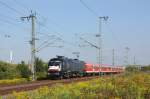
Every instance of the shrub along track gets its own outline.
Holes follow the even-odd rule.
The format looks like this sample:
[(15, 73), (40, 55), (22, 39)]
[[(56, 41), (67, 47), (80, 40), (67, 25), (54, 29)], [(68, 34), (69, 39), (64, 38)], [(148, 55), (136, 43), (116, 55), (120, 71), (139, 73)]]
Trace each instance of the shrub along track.
[[(92, 76), (90, 77), (73, 78), (69, 79), (57, 80), (49, 80), (35, 81), (28, 83), (24, 84), (12, 85), (5, 86), (7, 85), (1, 86), (0, 87), (0, 95), (4, 95), (11, 94), (14, 90), (15, 92), (26, 91), (33, 90), (43, 86), (51, 86), (55, 84), (61, 83), (65, 84), (69, 83), (82, 81), (86, 81), (96, 78), (100, 77), (98, 76)], [(108, 76), (104, 76), (102, 77), (106, 77)]]

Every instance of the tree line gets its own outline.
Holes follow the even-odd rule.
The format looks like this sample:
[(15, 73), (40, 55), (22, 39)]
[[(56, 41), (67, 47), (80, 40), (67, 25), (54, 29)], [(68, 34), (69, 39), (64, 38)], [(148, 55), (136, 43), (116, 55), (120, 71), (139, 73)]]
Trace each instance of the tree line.
[[(19, 62), (21, 63), (16, 64), (12, 64), (2, 61), (0, 61), (0, 79), (8, 79), (21, 78), (25, 78), (30, 79), (32, 75), (32, 73), (29, 67), (31, 67), (23, 61)], [(41, 59), (40, 58), (36, 58), (35, 63), (35, 71), (36, 77), (38, 80), (42, 79), (46, 79), (47, 77), (47, 67), (48, 67), (46, 62), (45, 62)], [(126, 67), (126, 71), (133, 72), (139, 71), (150, 72), (150, 65), (146, 66), (144, 66), (130, 65)]]
[[(21, 78), (25, 78), (30, 79), (32, 74), (32, 73), (29, 67), (31, 67), (23, 61), (19, 62), (21, 63), (16, 64), (12, 64), (2, 61), (0, 61), (0, 79), (8, 79)], [(37, 58), (36, 57), (35, 63), (36, 65), (35, 66), (36, 78), (38, 79), (42, 79), (46, 78), (47, 74), (47, 63), (42, 60), (43, 59)]]
[(126, 71), (132, 72), (141, 71), (146, 72), (150, 72), (150, 65), (145, 66), (133, 65), (129, 65), (126, 67)]

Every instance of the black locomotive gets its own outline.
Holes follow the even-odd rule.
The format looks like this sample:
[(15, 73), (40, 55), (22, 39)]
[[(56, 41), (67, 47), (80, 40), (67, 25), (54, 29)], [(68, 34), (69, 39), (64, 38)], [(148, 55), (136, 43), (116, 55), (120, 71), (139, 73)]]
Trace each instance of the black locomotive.
[(55, 58), (50, 59), (50, 60), (48, 64), (48, 76), (50, 77), (54, 77), (67, 78), (81, 76), (83, 72), (82, 71), (84, 67), (85, 63), (84, 61), (81, 61), (77, 59), (72, 59), (62, 56), (58, 56)]

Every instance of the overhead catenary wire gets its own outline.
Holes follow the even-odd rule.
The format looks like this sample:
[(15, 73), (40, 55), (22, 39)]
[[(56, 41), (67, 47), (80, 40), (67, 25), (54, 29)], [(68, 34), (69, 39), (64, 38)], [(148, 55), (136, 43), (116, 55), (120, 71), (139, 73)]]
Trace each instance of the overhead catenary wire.
[[(53, 47), (49, 45), (55, 44), (58, 40), (61, 41), (59, 38), (55, 38), (53, 41), (49, 42), (49, 40), (48, 40), (44, 42), (42, 43), (44, 44), (40, 44), (42, 45), (38, 47), (37, 50), (38, 52), (47, 47)], [(54, 46), (57, 47), (61, 47), (59, 46)]]
[[(29, 6), (25, 4), (22, 3), (16, 0), (13, 0), (17, 4), (25, 9), (27, 9), (30, 13), (31, 9), (29, 9)], [(48, 27), (40, 22), (37, 19), (36, 22), (39, 25), (43, 27), (46, 29), (49, 30), (49, 27)], [(39, 12), (36, 12), (36, 15), (38, 15), (37, 17), (39, 17), (40, 16), (43, 19), (46, 20), (46, 18), (43, 16)], [(61, 34), (55, 31), (54, 29), (53, 30), (57, 34), (61, 36)], [(56, 23), (55, 24), (57, 24), (58, 27), (58, 24)], [(54, 22), (53, 23), (54, 23)]]
[(0, 13), (0, 17), (2, 18), (6, 18), (12, 20), (14, 20), (16, 22), (20, 22), (19, 19), (11, 17), (12, 16), (8, 16)]
[[(40, 22), (36, 20), (36, 22), (39, 25), (45, 28), (45, 29), (49, 30), (50, 29)], [(44, 43), (48, 43), (48, 41), (44, 41), (40, 46), (43, 45)], [(17, 4), (22, 4), (16, 1), (16, 0), (14, 0)], [(26, 6), (25, 5), (23, 5), (24, 8), (26, 8)], [(40, 14), (38, 13), (38, 15)], [(27, 8), (29, 8), (27, 7)], [(29, 9), (28, 10), (29, 10)], [(41, 15), (40, 15), (41, 16)], [(42, 17), (43, 18), (43, 17)], [(55, 32), (56, 33), (56, 32)], [(58, 34), (58, 33), (57, 33)], [(60, 35), (60, 34), (59, 34)]]
[[(115, 42), (116, 40), (117, 46), (121, 46), (119, 47), (124, 49), (125, 46), (125, 42), (120, 40), (116, 35), (116, 32), (113, 31), (111, 27), (110, 23), (105, 22), (105, 23), (107, 26), (107, 28), (112, 35), (112, 36), (114, 39)], [(125, 56), (122, 58), (122, 61), (125, 57)], [(123, 63), (125, 64), (125, 59)], [(118, 57), (119, 57), (119, 56), (118, 55)]]
[[(20, 30), (24, 30), (25, 28), (22, 27), (16, 23), (12, 22), (12, 21), (0, 18), (0, 22), (5, 23), (12, 26), (12, 27), (16, 27), (15, 28)], [(18, 27), (19, 27), (19, 28), (18, 29)], [(5, 29), (5, 31), (6, 31), (6, 30)]]
[(36, 51), (38, 52), (52, 44), (54, 44), (54, 41), (48, 43), (46, 44), (46, 41), (45, 43), (43, 43), (47, 45), (42, 46), (44, 45), (40, 46), (39, 45), (39, 49), (38, 47)]
[[(29, 5), (22, 3), (17, 0), (13, 0), (15, 3), (21, 7), (22, 7), (28, 11), (29, 12), (32, 10), (36, 11), (34, 10), (36, 9), (31, 8), (33, 9), (30, 8)], [(36, 12), (37, 17), (39, 17), (39, 16), (43, 19), (45, 20), (46, 18), (40, 14), (41, 13)]]
[(13, 0), (15, 3), (21, 7), (22, 7), (28, 11), (30, 12), (32, 10), (29, 8), (30, 7), (16, 0)]
[[(42, 36), (45, 41), (45, 37), (46, 38), (50, 39), (56, 36), (50, 33), (46, 33), (36, 32), (38, 36), (41, 36)], [(40, 37), (39, 41), (40, 40), (43, 38)], [(50, 34), (52, 35), (49, 35)]]
[[(52, 29), (55, 34), (58, 34), (56, 35), (55, 36), (60, 39), (65, 43), (70, 44), (68, 45), (73, 45), (74, 47), (74, 44), (70, 42), (66, 41), (62, 39), (62, 35), (56, 31), (57, 30)], [(16, 4), (20, 5), (21, 6), (29, 11), (30, 11), (29, 8), (30, 7), (24, 4), (19, 2), (20, 1), (14, 0)], [(37, 23), (38, 25), (43, 27), (44, 28), (48, 31), (49, 31), (49, 27), (48, 27), (40, 22), (39, 23), (38, 18), (36, 21), (36, 25)], [(38, 14), (41, 18), (45, 20), (46, 18), (42, 16), (42, 15), (37, 12), (35, 13)], [(58, 24), (56, 22), (55, 24), (58, 26)], [(47, 33), (42, 33), (45, 35)], [(54, 22), (53, 23), (54, 25)], [(60, 25), (59, 24), (59, 26), (60, 26)], [(51, 34), (52, 34), (52, 33), (51, 32)]]
[[(98, 13), (97, 13), (88, 5), (83, 1), (85, 0), (80, 0), (81, 4), (85, 7), (86, 7), (88, 11), (96, 17), (99, 17)], [(123, 45), (119, 39), (117, 37), (110, 27), (107, 22), (105, 22), (107, 26), (107, 28), (111, 31), (109, 32), (113, 34), (112, 35), (119, 45), (120, 47), (124, 47), (121, 45)]]
[(84, 41), (84, 42), (89, 44), (91, 46), (97, 49), (101, 49), (99, 47), (92, 43), (86, 40), (81, 37), (79, 38)]
[[(71, 42), (69, 42), (63, 39), (62, 38), (61, 34), (55, 31), (54, 33), (59, 35), (53, 35), (62, 41), (64, 43), (68, 44), (72, 46), (75, 46), (75, 44)], [(50, 29), (46, 26), (42, 24), (38, 21), (36, 21), (37, 23), (38, 24), (48, 30)], [(45, 33), (43, 33), (43, 35), (48, 35)], [(51, 34), (52, 34), (52, 33), (51, 32)]]
[[(36, 10), (32, 8), (32, 9), (29, 7), (29, 5), (22, 3), (17, 0), (13, 0), (14, 2), (25, 10), (29, 12), (32, 10), (35, 11)], [(45, 20), (46, 18), (37, 12), (36, 13), (37, 17), (39, 17), (39, 16), (43, 19)]]
[(125, 44), (121, 44), (124, 43), (120, 41), (116, 35), (116, 32), (113, 31), (110, 25), (110, 23), (109, 25), (106, 21), (105, 23), (107, 26), (107, 28), (112, 35), (114, 39), (119, 45), (119, 46), (123, 48), (125, 46), (121, 46)]
[(82, 0), (80, 0), (81, 4), (87, 8), (94, 16), (99, 17), (98, 13), (97, 13), (90, 7)]
[(10, 6), (4, 2), (0, 1), (0, 4), (6, 7), (11, 10), (20, 15), (25, 15), (23, 13)]
[[(19, 15), (22, 15), (20, 16), (25, 15), (20, 11), (19, 11), (13, 7), (9, 6), (9, 5), (2, 1), (0, 1), (0, 4), (6, 7)], [(56, 35), (57, 33), (57, 37), (62, 40), (63, 43), (66, 43), (70, 45), (74, 46), (73, 43), (71, 43), (62, 39), (62, 37), (61, 39), (62, 35), (54, 30), (53, 30)], [(28, 7), (24, 4), (21, 3), (16, 0), (14, 0), (16, 4), (24, 8), (25, 10), (26, 8), (29, 12), (29, 7)], [(49, 31), (49, 27), (45, 26), (47, 25), (42, 24), (36, 20), (36, 23), (41, 26), (45, 28), (45, 29)], [(12, 22), (7, 22), (7, 21), (5, 22), (14, 26), (19, 26), (15, 24), (10, 23)], [(39, 13), (37, 14), (39, 15), (43, 18)]]
[(48, 40), (46, 40), (42, 43), (41, 43), (37, 49), (39, 49), (43, 46), (49, 44), (50, 40), (53, 40), (53, 42), (60, 40), (59, 38), (54, 38), (53, 37), (49, 38)]
[(15, 26), (18, 25), (14, 23), (7, 20), (1, 19), (0, 20), (0, 21), (11, 25)]
[[(17, 24), (13, 22), (9, 21), (5, 19), (1, 19), (0, 17), (0, 23), (2, 23), (4, 27), (4, 24), (7, 24), (9, 26), (10, 24), (10, 26), (15, 28), (21, 30), (21, 31), (25, 29), (26, 28), (24, 28)], [(11, 39), (13, 34), (11, 34), (16, 32), (11, 31), (10, 33), (10, 31), (6, 29), (5, 32), (0, 30), (0, 32), (6, 33), (5, 34), (6, 37), (11, 36)], [(22, 28), (17, 28), (20, 27)], [(1, 27), (2, 27), (2, 26), (1, 25)]]
[[(17, 11), (19, 10), (15, 8), (10, 6), (6, 3), (2, 1), (0, 1), (0, 4), (11, 10), (19, 15), (21, 15), (21, 16), (25, 14), (20, 11)], [(3, 20), (5, 19), (1, 20), (0, 21), (3, 22), (7, 23), (13, 26), (18, 28), (18, 29), (21, 29), (19, 28), (17, 27), (19, 26), (20, 27), (20, 25), (18, 25), (16, 23), (8, 21), (9, 20)], [(12, 20), (13, 20), (15, 19), (9, 16), (3, 15)], [(16, 18), (15, 21), (17, 20)]]
[[(49, 27), (48, 27), (37, 20), (36, 19), (36, 23), (41, 26), (45, 28), (45, 29), (49, 31)], [(53, 32), (56, 34), (58, 34), (56, 35), (62, 37), (62, 35), (53, 29)]]
[[(16, 28), (19, 29), (23, 30), (20, 28), (18, 28), (19, 25), (19, 27), (21, 26), (16, 23), (17, 22), (19, 22), (19, 20), (17, 21), (17, 19), (13, 18), (10, 16), (4, 15), (2, 13), (0, 17), (5, 17), (0, 19), (0, 21), (8, 24), (14, 27), (18, 27)], [(22, 13), (16, 9), (10, 6), (4, 2), (2, 1), (0, 1), (0, 5), (2, 5), (11, 10), (19, 15), (23, 15), (23, 13)], [(14, 22), (10, 21), (10, 20), (14, 20), (16, 21)], [(6, 19), (5, 19), (4, 18), (7, 18), (7, 21)], [(8, 19), (11, 19), (9, 20)]]

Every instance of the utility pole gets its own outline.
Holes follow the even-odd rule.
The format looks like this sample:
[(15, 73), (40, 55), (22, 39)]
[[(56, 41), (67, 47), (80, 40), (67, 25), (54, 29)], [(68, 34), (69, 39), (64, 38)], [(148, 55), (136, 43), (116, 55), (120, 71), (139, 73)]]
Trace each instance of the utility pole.
[(98, 57), (99, 71), (99, 76), (101, 76), (101, 70), (103, 58), (102, 51), (102, 22), (103, 20), (106, 21), (108, 20), (108, 16), (102, 16), (104, 17), (99, 17), (99, 34), (98, 34), (95, 36), (99, 38), (99, 46)]
[(112, 53), (112, 66), (116, 65), (115, 64), (115, 50), (113, 48)]
[(35, 56), (36, 58), (35, 53), (36, 53), (35, 42), (36, 38), (35, 40), (35, 21), (36, 17), (35, 14), (32, 13), (32, 10), (30, 15), (25, 17), (21, 17), (21, 20), (25, 21), (23, 20), (26, 19), (29, 21), (31, 19), (32, 30), (31, 31), (31, 38), (30, 42), (31, 48), (31, 65), (32, 77), (33, 82), (36, 78), (35, 77)]
[(128, 57), (129, 53), (129, 49), (130, 51), (129, 47), (125, 47), (125, 54), (126, 52), (125, 57), (125, 62), (124, 60), (125, 66), (128, 66), (129, 64), (129, 55)]
[(136, 65), (136, 59), (134, 55), (134, 65)]

